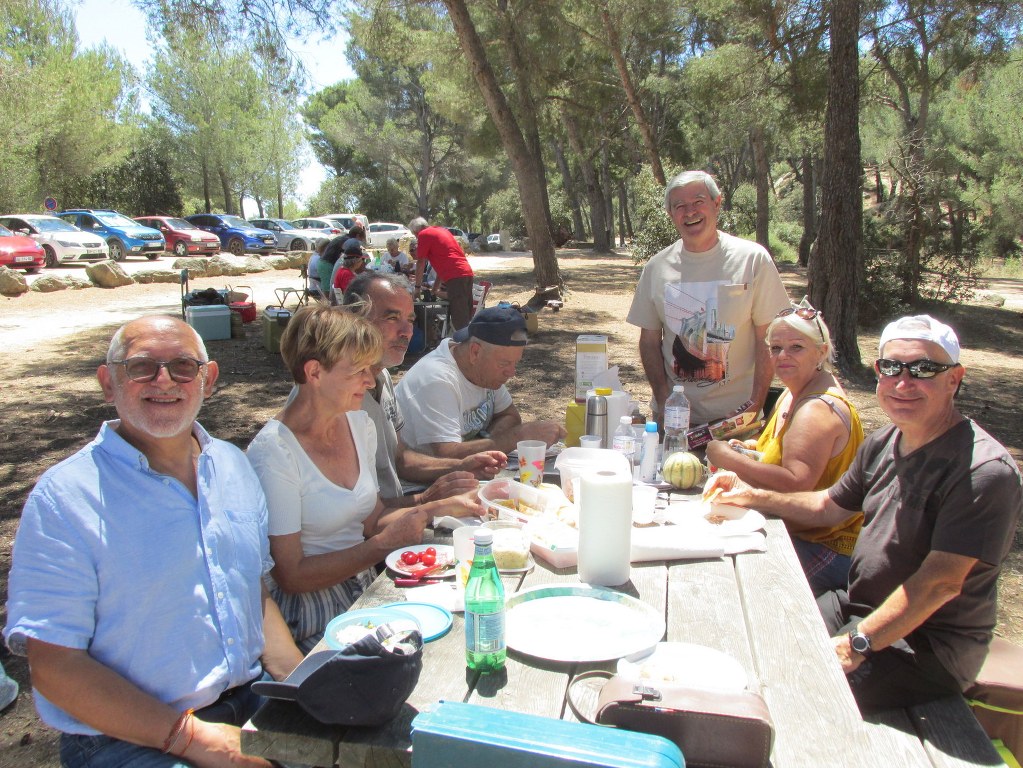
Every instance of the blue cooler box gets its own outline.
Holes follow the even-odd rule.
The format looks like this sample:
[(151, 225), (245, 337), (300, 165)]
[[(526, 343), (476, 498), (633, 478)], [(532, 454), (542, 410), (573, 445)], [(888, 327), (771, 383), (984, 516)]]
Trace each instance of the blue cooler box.
[(213, 305), (209, 306), (192, 306), (186, 307), (186, 322), (198, 332), (203, 341), (219, 340), (231, 338), (231, 310), (226, 305)]
[(416, 716), (412, 724), (412, 768), (464, 768), (468, 766), (491, 768), (645, 768), (684, 768), (684, 759), (678, 747), (666, 738), (618, 729), (517, 713), (484, 706), (442, 701), (433, 709)]

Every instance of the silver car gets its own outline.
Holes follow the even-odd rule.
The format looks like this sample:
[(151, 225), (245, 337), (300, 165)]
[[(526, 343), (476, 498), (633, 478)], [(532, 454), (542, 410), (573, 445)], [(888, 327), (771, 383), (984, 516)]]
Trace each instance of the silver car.
[(42, 246), (45, 252), (45, 266), (51, 268), (67, 263), (91, 262), (109, 259), (109, 250), (106, 242), (99, 236), (86, 232), (71, 224), (54, 216), (34, 214), (0, 215), (0, 223), (17, 234), (28, 236)]
[(273, 232), (277, 240), (278, 249), (290, 251), (296, 250), (313, 250), (320, 241), (329, 239), (322, 229), (302, 228), (296, 227), (293, 223), (283, 219), (273, 218), (248, 219), (252, 225)]
[(370, 247), (379, 248), (385, 247), (388, 240), (392, 238), (398, 240), (404, 237), (412, 237), (412, 233), (402, 224), (383, 222), (370, 223), (367, 232), (367, 242)]

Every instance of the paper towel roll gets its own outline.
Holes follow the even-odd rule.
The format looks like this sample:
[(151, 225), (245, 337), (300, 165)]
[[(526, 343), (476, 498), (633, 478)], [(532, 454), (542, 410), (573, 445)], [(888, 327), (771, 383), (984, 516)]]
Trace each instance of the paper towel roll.
[(632, 515), (632, 478), (623, 474), (604, 470), (583, 473), (580, 479), (578, 569), (580, 581), (597, 586), (617, 586), (629, 580), (630, 574)]

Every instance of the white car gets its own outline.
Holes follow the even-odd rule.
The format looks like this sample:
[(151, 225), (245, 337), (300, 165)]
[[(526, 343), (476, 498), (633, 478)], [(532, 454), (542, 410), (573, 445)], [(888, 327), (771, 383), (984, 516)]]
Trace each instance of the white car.
[(344, 227), (346, 231), (351, 229), (356, 223), (361, 224), (364, 228), (368, 228), (369, 222), (368, 217), (362, 214), (352, 213), (332, 213), (328, 214), (319, 214), (315, 218), (327, 219), (337, 223)]
[(370, 223), (367, 230), (367, 242), (370, 247), (379, 248), (385, 247), (388, 240), (393, 238), (399, 240), (404, 237), (412, 237), (411, 231), (401, 224), (385, 222)]
[(36, 241), (45, 250), (45, 266), (52, 268), (65, 263), (91, 262), (109, 259), (109, 250), (106, 242), (95, 234), (86, 232), (67, 222), (54, 216), (34, 214), (0, 216), (0, 223), (17, 234), (25, 235)]
[(501, 237), (499, 233), (494, 233), (487, 236), (487, 240), (486, 241), (488, 248), (501, 248)]

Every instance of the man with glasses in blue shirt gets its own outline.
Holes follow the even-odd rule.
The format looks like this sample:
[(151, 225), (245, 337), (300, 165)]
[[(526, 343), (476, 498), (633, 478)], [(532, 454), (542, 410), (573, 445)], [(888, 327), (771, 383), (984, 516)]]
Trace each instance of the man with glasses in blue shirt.
[(846, 474), (828, 490), (794, 495), (739, 487), (721, 494), (719, 500), (753, 507), (799, 523), (833, 525), (862, 511), (865, 520), (852, 556), (848, 590), (825, 593), (817, 601), (834, 642), (834, 649), (863, 711), (917, 704), (967, 689), (981, 668), (995, 627), (997, 581), (1001, 566), (1011, 546), (1023, 503), (1019, 469), (1003, 446), (955, 407), (954, 398), (964, 377), (958, 338), (950, 327), (926, 315), (900, 318), (883, 329), (876, 363), (878, 403), (893, 423), (868, 436)]
[(267, 535), (267, 512), (261, 486), (242, 451), (211, 436), (195, 421), (204, 399), (212, 393), (219, 372), (196, 332), (177, 318), (152, 315), (126, 324), (116, 333), (97, 375), (107, 402), (114, 404), (119, 418), (103, 424), (95, 440), (42, 476), (26, 501), (14, 546), (5, 637), (12, 651), (28, 655), (37, 710), (45, 723), (61, 731), (61, 764), (67, 766), (269, 765), (265, 761), (241, 755), (239, 729), (260, 702), (248, 686), (266, 674), (282, 680), (303, 658), (261, 580), (271, 566)]

